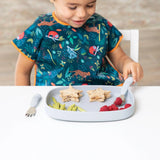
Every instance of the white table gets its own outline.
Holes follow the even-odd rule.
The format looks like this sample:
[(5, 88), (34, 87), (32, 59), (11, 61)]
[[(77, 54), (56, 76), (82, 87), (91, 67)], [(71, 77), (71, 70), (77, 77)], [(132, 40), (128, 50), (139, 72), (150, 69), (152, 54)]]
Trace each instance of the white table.
[(59, 160), (107, 160), (105, 159), (114, 160), (159, 160), (160, 158), (160, 103), (160, 87), (136, 87), (132, 89), (135, 96), (136, 104), (136, 111), (134, 115), (128, 119), (120, 121), (112, 122), (87, 123), (59, 121), (48, 117), (44, 110), (45, 104), (45, 99), (43, 98), (37, 110), (37, 113), (35, 117), (29, 118), (25, 117), (24, 115), (29, 106), (31, 98), (36, 93), (40, 93), (44, 98), (49, 90), (53, 89), (53, 87), (5, 87), (1, 86), (0, 89), (0, 159), (3, 160), (48, 160), (52, 159)]

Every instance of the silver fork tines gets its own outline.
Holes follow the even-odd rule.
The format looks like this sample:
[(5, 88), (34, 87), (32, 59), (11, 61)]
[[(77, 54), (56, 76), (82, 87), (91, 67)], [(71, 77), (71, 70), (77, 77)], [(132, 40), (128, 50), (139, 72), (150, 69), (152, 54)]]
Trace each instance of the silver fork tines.
[(25, 115), (28, 117), (30, 117), (35, 116), (36, 112), (36, 108), (34, 107), (30, 107), (27, 111)]
[(30, 105), (31, 106), (27, 111), (25, 115), (28, 117), (30, 117), (35, 116), (36, 112), (36, 108), (41, 100), (42, 98), (43, 97), (39, 94), (35, 94), (32, 98)]

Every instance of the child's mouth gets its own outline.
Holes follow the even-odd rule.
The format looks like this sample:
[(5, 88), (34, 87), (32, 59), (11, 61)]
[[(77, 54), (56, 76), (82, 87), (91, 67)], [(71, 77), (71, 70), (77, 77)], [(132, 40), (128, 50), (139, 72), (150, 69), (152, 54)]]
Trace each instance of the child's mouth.
[(80, 21), (73, 20), (73, 22), (77, 25), (81, 25), (85, 23), (85, 20), (78, 20)]

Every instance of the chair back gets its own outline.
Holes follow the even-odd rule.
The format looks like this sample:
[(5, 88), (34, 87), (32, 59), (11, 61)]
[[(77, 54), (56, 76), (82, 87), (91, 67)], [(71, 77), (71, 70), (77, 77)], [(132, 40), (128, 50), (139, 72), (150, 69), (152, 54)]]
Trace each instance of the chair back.
[(139, 60), (139, 30), (135, 29), (131, 29), (133, 30), (121, 30), (119, 31), (123, 34), (123, 38), (122, 40), (130, 41), (130, 57), (136, 62), (140, 61)]

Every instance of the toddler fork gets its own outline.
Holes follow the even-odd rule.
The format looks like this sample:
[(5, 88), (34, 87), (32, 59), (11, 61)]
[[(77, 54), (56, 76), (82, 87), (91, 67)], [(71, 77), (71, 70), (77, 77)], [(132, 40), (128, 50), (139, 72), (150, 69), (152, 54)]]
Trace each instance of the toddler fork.
[(35, 116), (36, 112), (36, 107), (37, 107), (39, 103), (42, 98), (40, 94), (35, 94), (32, 99), (30, 105), (31, 106), (27, 111), (25, 115), (28, 117), (30, 117)]

